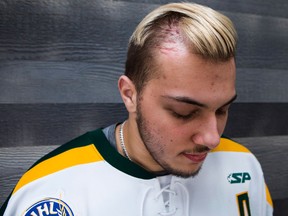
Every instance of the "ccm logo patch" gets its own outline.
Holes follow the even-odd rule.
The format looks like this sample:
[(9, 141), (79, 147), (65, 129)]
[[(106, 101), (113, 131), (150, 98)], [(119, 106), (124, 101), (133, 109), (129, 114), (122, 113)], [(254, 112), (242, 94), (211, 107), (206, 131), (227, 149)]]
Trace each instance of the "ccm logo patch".
[(51, 198), (47, 198), (36, 203), (27, 209), (25, 213), (24, 212), (24, 216), (48, 216), (52, 215), (57, 216), (74, 216), (74, 215), (71, 209), (66, 203), (59, 199)]
[(248, 172), (244, 172), (242, 173), (232, 173), (228, 175), (227, 180), (232, 184), (241, 183), (245, 183), (245, 181), (247, 181), (251, 180), (251, 177), (249, 173)]

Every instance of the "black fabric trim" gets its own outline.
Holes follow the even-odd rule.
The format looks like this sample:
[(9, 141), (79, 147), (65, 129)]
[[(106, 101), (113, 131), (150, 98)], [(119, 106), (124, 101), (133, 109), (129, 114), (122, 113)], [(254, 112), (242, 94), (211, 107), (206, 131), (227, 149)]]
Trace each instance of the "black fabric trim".
[(12, 196), (12, 191), (6, 200), (3, 204), (1, 208), (0, 209), (0, 216), (3, 216), (6, 209), (11, 196)]

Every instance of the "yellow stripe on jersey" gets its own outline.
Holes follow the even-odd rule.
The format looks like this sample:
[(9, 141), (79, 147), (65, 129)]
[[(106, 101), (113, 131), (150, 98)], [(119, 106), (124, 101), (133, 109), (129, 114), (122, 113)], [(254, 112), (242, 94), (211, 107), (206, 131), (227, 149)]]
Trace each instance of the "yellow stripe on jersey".
[(102, 156), (98, 152), (93, 144), (91, 144), (86, 146), (77, 148), (71, 149), (60, 154), (50, 158), (38, 164), (34, 167), (26, 172), (22, 177), (14, 189), (13, 194), (25, 185), (35, 180), (45, 176), (70, 167), (77, 165), (95, 162), (103, 160)]
[(245, 147), (240, 144), (236, 143), (236, 142), (226, 138), (221, 138), (220, 143), (216, 148), (211, 151), (212, 152), (226, 151), (235, 152), (245, 152), (250, 153), (250, 151)]
[(268, 188), (267, 185), (265, 185), (266, 189), (265, 187), (266, 191), (266, 199), (269, 204), (273, 207), (273, 202)]

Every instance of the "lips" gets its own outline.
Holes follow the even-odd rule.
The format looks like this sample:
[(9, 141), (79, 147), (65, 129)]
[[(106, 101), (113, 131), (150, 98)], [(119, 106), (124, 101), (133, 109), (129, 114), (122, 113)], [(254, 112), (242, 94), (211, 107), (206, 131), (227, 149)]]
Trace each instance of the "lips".
[(183, 153), (184, 156), (190, 160), (195, 163), (199, 163), (204, 161), (208, 153), (207, 152), (205, 153), (192, 153), (194, 154), (190, 153)]

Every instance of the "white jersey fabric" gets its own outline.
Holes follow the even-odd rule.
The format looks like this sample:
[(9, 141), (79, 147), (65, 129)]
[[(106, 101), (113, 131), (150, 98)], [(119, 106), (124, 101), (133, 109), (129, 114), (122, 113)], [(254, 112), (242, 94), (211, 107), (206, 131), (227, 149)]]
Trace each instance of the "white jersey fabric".
[(163, 176), (156, 176), (122, 156), (111, 146), (102, 130), (98, 129), (87, 133), (58, 148), (35, 163), (22, 177), (9, 198), (0, 211), (5, 216), (42, 216), (55, 215), (68, 216), (72, 215), (77, 216), (157, 216), (161, 215), (192, 216), (272, 216), (273, 209), (270, 194), (265, 184), (262, 169), (254, 155), (241, 145), (227, 138), (222, 138), (219, 146), (208, 155), (201, 170), (197, 176), (184, 179), (179, 177), (169, 175)]

